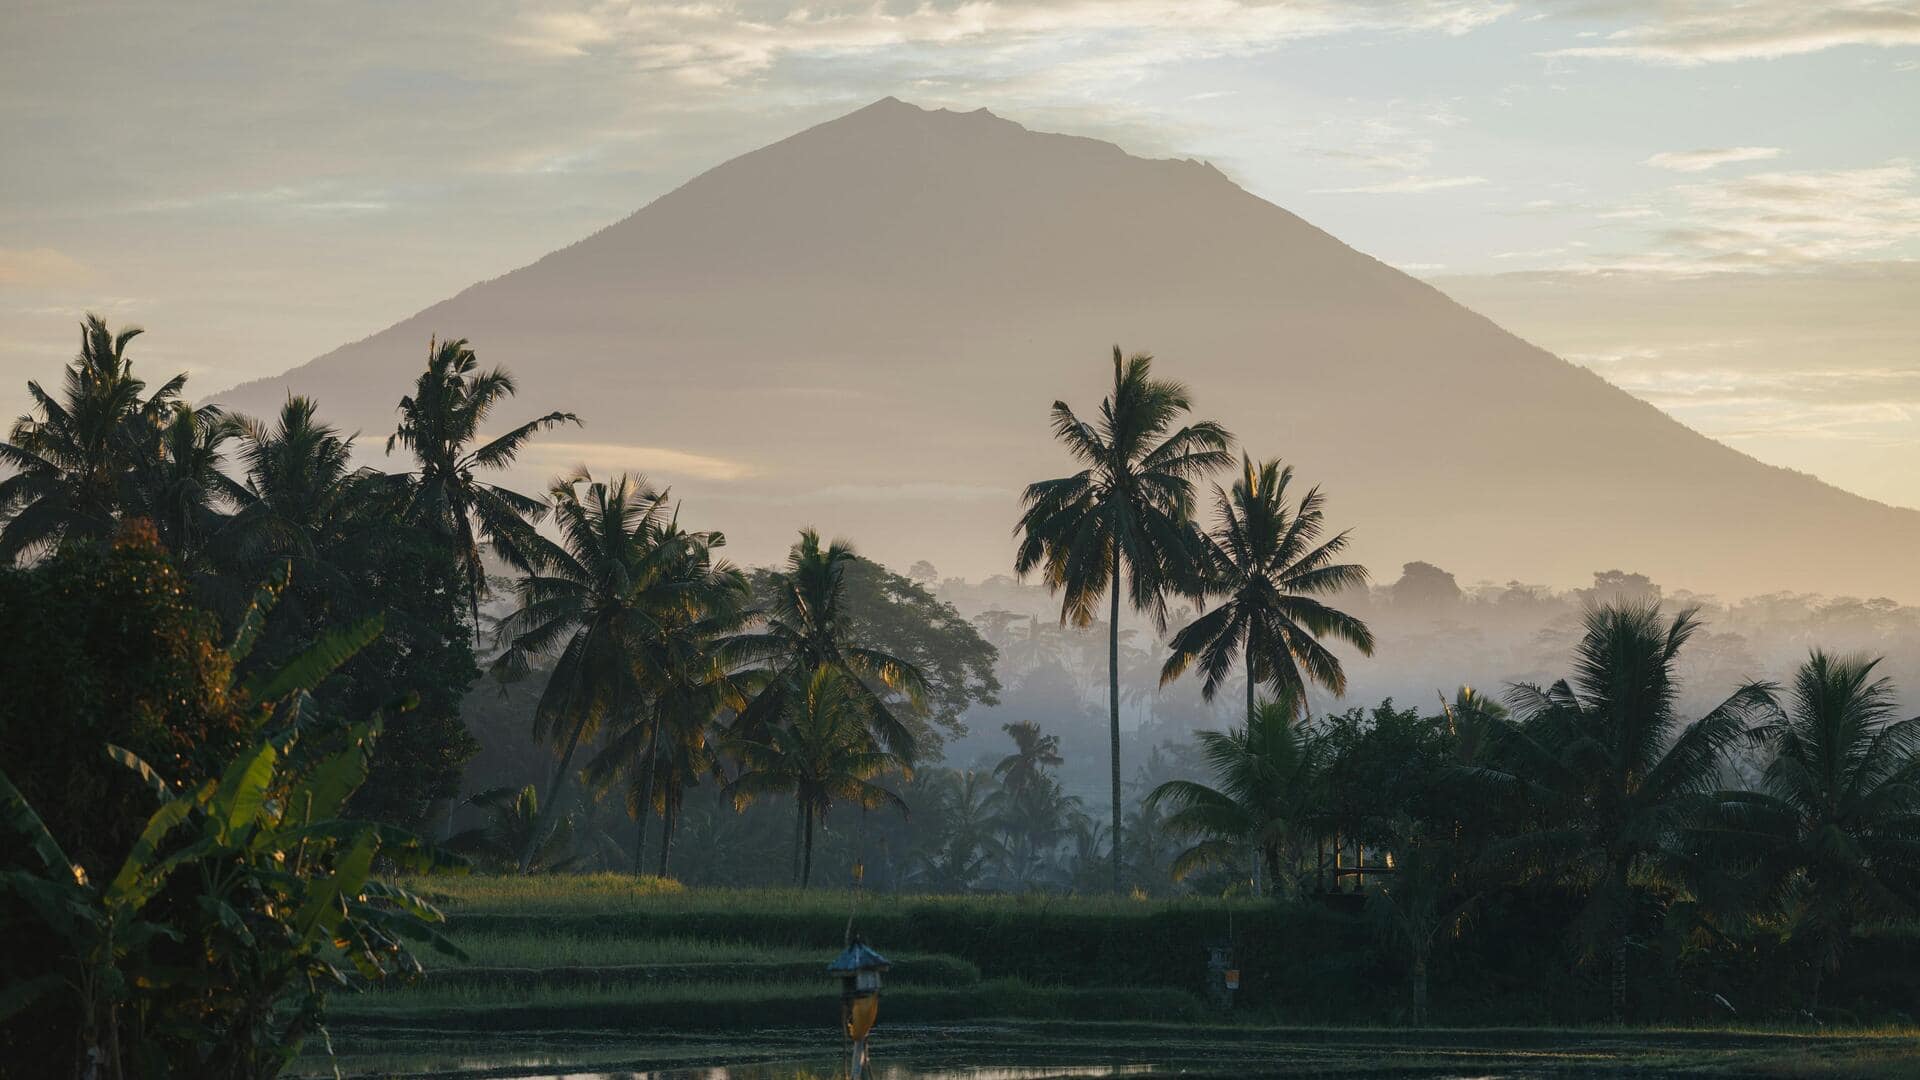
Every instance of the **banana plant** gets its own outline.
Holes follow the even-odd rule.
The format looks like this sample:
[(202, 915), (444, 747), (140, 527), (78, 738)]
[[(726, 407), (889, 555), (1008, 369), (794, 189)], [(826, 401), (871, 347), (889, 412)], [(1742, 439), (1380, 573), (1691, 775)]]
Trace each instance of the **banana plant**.
[[(333, 726), (314, 714), (310, 691), (380, 631), (378, 618), (322, 639), (283, 667), (248, 678), (238, 693), (258, 709), (256, 741), (218, 777), (182, 791), (131, 752), (109, 745), (104, 752), (142, 778), (159, 803), (114, 874), (95, 882), (66, 853), (13, 783), (0, 772), (0, 823), (29, 853), (28, 861), (0, 870), (0, 894), (12, 897), (62, 948), (58, 969), (0, 990), (0, 1022), (46, 997), (64, 995), (77, 1022), (74, 1074), (88, 1080), (122, 1080), (129, 1076), (272, 1077), (284, 1069), (308, 1033), (322, 1029), (327, 990), (417, 975), (412, 943), (459, 954), (433, 927), (443, 916), (420, 896), (375, 876), (375, 868), (421, 872), (461, 869), (464, 865), (404, 831), (341, 817), (347, 798), (365, 781), (383, 719)], [(237, 663), (244, 659), (285, 576), (259, 592), (229, 652)]]

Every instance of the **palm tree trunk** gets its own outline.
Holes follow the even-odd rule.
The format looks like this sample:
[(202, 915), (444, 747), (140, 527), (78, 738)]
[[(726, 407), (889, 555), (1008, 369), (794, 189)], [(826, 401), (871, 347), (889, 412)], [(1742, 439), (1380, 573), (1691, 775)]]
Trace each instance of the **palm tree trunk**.
[(1257, 690), (1253, 675), (1251, 654), (1247, 658), (1247, 677), (1246, 700), (1247, 718), (1250, 725), (1257, 710), (1256, 694)]
[(1418, 941), (1414, 947), (1412, 975), (1412, 997), (1411, 1020), (1414, 1025), (1425, 1025), (1428, 1003), (1428, 974), (1430, 945)]
[(526, 847), (520, 854), (518, 872), (523, 875), (528, 873), (535, 854), (552, 832), (562, 805), (566, 782), (570, 775), (570, 763), (578, 747), (583, 731), (582, 725), (575, 725), (557, 767), (546, 804), (535, 823)]
[(658, 877), (665, 878), (668, 874), (672, 839), (676, 824), (676, 817), (674, 800), (669, 790), (663, 802), (661, 845), (658, 867)]
[(803, 815), (805, 826), (804, 858), (801, 879), (801, 887), (803, 891), (807, 889), (810, 881), (811, 861), (813, 846), (813, 816), (810, 805), (803, 808)]
[(647, 763), (644, 770), (639, 803), (636, 812), (637, 837), (636, 846), (635, 869), (636, 878), (644, 874), (646, 829), (651, 812), (658, 759), (659, 730), (657, 722), (648, 742)]
[(801, 881), (801, 860), (803, 836), (803, 830), (806, 821), (807, 811), (804, 799), (796, 792), (796, 814), (793, 847), (791, 882), (798, 885)]
[(1624, 1023), (1627, 1005), (1629, 904), (1629, 864), (1622, 860), (1614, 870), (1617, 904), (1613, 920), (1613, 938), (1611, 944), (1610, 1007), (1613, 1023)]
[(1123, 891), (1122, 868), (1122, 807), (1119, 711), (1118, 649), (1118, 623), (1121, 607), (1122, 575), (1117, 537), (1111, 541), (1113, 571), (1110, 608), (1109, 673), (1110, 764), (1111, 782), (1111, 853), (1113, 893), (1118, 896)]

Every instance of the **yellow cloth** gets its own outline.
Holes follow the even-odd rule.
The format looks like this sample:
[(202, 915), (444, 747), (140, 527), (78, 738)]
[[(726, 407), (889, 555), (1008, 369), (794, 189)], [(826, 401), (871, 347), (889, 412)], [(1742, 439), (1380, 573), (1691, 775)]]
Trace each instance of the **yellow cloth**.
[(847, 1038), (857, 1041), (865, 1038), (877, 1020), (878, 997), (871, 995), (854, 999), (844, 1013)]

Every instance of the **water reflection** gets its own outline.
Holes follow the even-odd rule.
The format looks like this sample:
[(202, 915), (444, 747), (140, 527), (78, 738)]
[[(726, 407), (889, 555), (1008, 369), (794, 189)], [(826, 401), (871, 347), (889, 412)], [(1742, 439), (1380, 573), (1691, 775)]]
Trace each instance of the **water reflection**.
[[(958, 1067), (950, 1065), (921, 1066), (908, 1063), (875, 1063), (868, 1072), (876, 1080), (1058, 1080), (1069, 1078), (1101, 1078), (1150, 1075), (1154, 1066), (1142, 1063), (1105, 1065), (995, 1066)], [(820, 1080), (841, 1075), (839, 1062), (822, 1061), (807, 1063), (792, 1062), (645, 1071), (614, 1071), (518, 1074), (511, 1080)]]

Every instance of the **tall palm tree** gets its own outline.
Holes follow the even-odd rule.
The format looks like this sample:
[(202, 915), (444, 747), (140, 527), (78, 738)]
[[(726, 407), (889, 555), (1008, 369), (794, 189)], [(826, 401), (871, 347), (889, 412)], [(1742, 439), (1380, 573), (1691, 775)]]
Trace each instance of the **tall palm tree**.
[[(1119, 853), (1122, 822), (1119, 717), (1119, 619), (1123, 591), (1136, 611), (1147, 612), (1163, 628), (1169, 588), (1192, 588), (1197, 547), (1191, 522), (1193, 480), (1228, 463), (1229, 433), (1217, 423), (1202, 420), (1175, 427), (1191, 409), (1190, 394), (1181, 383), (1151, 377), (1151, 357), (1140, 353), (1124, 360), (1118, 346), (1113, 349), (1114, 385), (1095, 422), (1082, 421), (1063, 400), (1052, 404), (1053, 434), (1083, 467), (1072, 475), (1030, 484), (1023, 495), (1024, 510), (1015, 531), (1022, 536), (1014, 564), (1019, 575), (1038, 569), (1050, 591), (1062, 595), (1061, 620), (1083, 628), (1094, 622), (1096, 605), (1103, 593), (1109, 598), (1108, 643), (1112, 850)], [(1122, 891), (1122, 866), (1116, 853), (1112, 870), (1114, 892)]]
[(915, 712), (925, 707), (926, 676), (915, 664), (875, 647), (850, 641), (844, 579), (847, 567), (858, 557), (850, 543), (837, 540), (824, 547), (816, 530), (802, 529), (784, 572), (776, 578), (773, 597), (759, 617), (762, 624), (756, 631), (736, 636), (722, 646), (734, 662), (759, 665), (752, 675), (760, 689), (736, 720), (736, 733), (754, 740), (788, 710), (821, 666), (837, 670), (865, 716), (872, 741), (903, 760), (911, 761), (917, 742), (912, 728), (895, 712), (898, 699)]
[(186, 375), (177, 375), (143, 398), (147, 385), (133, 374), (126, 346), (143, 331), (128, 327), (115, 335), (101, 318), (89, 313), (81, 325), (81, 352), (66, 368), (62, 395), (58, 399), (32, 380), (27, 385), (34, 411), (15, 420), (7, 442), (0, 442), (0, 463), (14, 472), (0, 483), (0, 563), (8, 563), (71, 538), (104, 537), (110, 533), (127, 497), (127, 481), (141, 445), (177, 400)]
[(644, 613), (632, 660), (641, 675), (642, 704), (630, 715), (617, 718), (617, 730), (587, 768), (590, 778), (603, 783), (622, 772), (629, 778), (629, 803), (636, 819), (636, 872), (644, 866), (646, 819), (657, 806), (663, 816), (659, 874), (666, 875), (675, 820), (688, 782), (715, 765), (709, 738), (711, 723), (723, 708), (744, 708), (744, 699), (725, 668), (718, 643), (742, 629), (751, 593), (745, 574), (713, 553), (726, 542), (719, 532), (688, 532), (671, 523), (636, 540), (648, 548), (636, 565), (639, 572), (629, 583), (632, 603)]
[(533, 732), (536, 739), (558, 743), (560, 750), (541, 829), (549, 828), (564, 805), (574, 757), (582, 743), (593, 741), (605, 723), (630, 719), (646, 701), (643, 674), (637, 667), (658, 627), (656, 614), (633, 586), (649, 577), (648, 561), (668, 557), (655, 539), (670, 522), (668, 496), (625, 474), (611, 483), (597, 482), (583, 469), (555, 480), (548, 492), (560, 541), (532, 536), (526, 554), (533, 570), (515, 583), (517, 607), (499, 623), (498, 632), (509, 644), (491, 666), (496, 677), (509, 682), (528, 675), (536, 658), (555, 656), (554, 668), (535, 708)]
[(797, 805), (796, 840), (796, 879), (803, 890), (810, 882), (814, 829), (836, 802), (850, 802), (869, 810), (892, 804), (905, 811), (907, 805), (898, 794), (872, 781), (887, 769), (907, 767), (901, 756), (875, 746), (869, 732), (866, 696), (855, 679), (836, 667), (824, 664), (815, 669), (800, 693), (787, 699), (786, 723), (768, 728), (763, 738), (731, 740), (728, 748), (743, 761), (743, 770), (727, 789), (741, 810), (756, 798), (771, 794), (793, 794)]
[(1258, 687), (1305, 707), (1308, 682), (1340, 695), (1347, 681), (1341, 661), (1319, 639), (1331, 636), (1347, 642), (1364, 655), (1372, 655), (1375, 640), (1365, 623), (1318, 598), (1367, 584), (1366, 568), (1334, 561), (1348, 544), (1348, 531), (1322, 541), (1325, 498), (1316, 486), (1293, 505), (1287, 495), (1293, 472), (1275, 459), (1257, 465), (1243, 454), (1242, 474), (1229, 491), (1216, 486), (1217, 523), (1202, 547), (1201, 571), (1208, 591), (1223, 601), (1176, 633), (1160, 676), (1163, 687), (1197, 662), (1203, 675), (1202, 696), (1211, 701), (1239, 655), (1247, 665), (1246, 706), (1253, 714)]
[(1855, 929), (1873, 922), (1915, 917), (1920, 903), (1920, 718), (1898, 719), (1891, 680), (1873, 674), (1880, 661), (1858, 656), (1836, 658), (1816, 649), (1794, 674), (1783, 712), (1754, 732), (1774, 752), (1757, 792), (1727, 793), (1720, 815), (1747, 854), (1760, 854), (1777, 907), (1789, 913), (1795, 937), (1809, 939), (1814, 959), (1810, 1004), (1817, 1008), (1823, 976), (1837, 969)]
[(1587, 897), (1577, 928), (1586, 940), (1605, 943), (1611, 964), (1611, 1008), (1616, 1020), (1624, 1019), (1627, 1000), (1627, 960), (1636, 875), (1656, 879), (1673, 876), (1676, 834), (1704, 808), (1717, 783), (1724, 752), (1771, 703), (1771, 687), (1760, 683), (1746, 684), (1696, 722), (1685, 724), (1677, 713), (1676, 657), (1700, 626), (1692, 607), (1664, 620), (1657, 603), (1627, 603), (1587, 609), (1574, 658), (1574, 674), (1546, 688), (1516, 683), (1507, 695), (1517, 719), (1493, 728), (1495, 763), (1476, 773), (1496, 791), (1525, 798), (1533, 820), (1531, 826), (1493, 851), (1497, 858), (1525, 874), (1561, 879), (1584, 890)]
[(993, 768), (993, 774), (1009, 792), (1019, 792), (1046, 779), (1046, 770), (1063, 764), (1059, 736), (1043, 734), (1036, 723), (1027, 720), (1002, 725), (1014, 742), (1015, 750), (1001, 759)]
[(476, 477), (480, 471), (503, 471), (512, 465), (519, 451), (536, 432), (564, 423), (580, 423), (575, 414), (555, 411), (510, 429), (480, 445), (474, 445), (495, 407), (517, 391), (512, 377), (503, 367), (480, 373), (477, 358), (465, 339), (430, 343), (427, 368), (417, 379), (414, 393), (401, 399), (399, 426), (386, 442), (389, 455), (399, 445), (409, 450), (417, 463), (412, 496), (405, 512), (407, 520), (430, 527), (453, 547), (465, 570), (472, 613), (477, 633), (479, 602), (487, 587), (480, 545), (486, 541), (497, 555), (516, 570), (526, 571), (533, 527), (547, 512), (544, 503)]
[(1212, 865), (1242, 866), (1249, 851), (1255, 856), (1252, 877), (1256, 894), (1264, 871), (1277, 891), (1290, 885), (1285, 868), (1295, 863), (1298, 846), (1319, 812), (1324, 753), (1318, 740), (1295, 724), (1298, 708), (1285, 699), (1261, 703), (1248, 717), (1244, 727), (1195, 733), (1216, 786), (1176, 779), (1159, 784), (1145, 801), (1152, 808), (1169, 807), (1165, 829), (1197, 841), (1173, 861), (1175, 880)]

